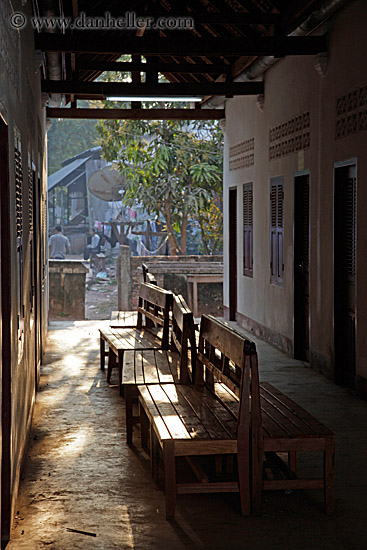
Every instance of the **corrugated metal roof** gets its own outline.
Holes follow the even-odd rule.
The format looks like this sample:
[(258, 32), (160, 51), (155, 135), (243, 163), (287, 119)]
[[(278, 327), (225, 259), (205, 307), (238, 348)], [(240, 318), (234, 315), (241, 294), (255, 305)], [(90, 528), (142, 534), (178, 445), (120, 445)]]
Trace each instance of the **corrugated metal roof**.
[(80, 167), (88, 161), (92, 157), (90, 156), (84, 158), (78, 159), (69, 164), (68, 164), (53, 174), (48, 177), (48, 191), (57, 185), (74, 171)]

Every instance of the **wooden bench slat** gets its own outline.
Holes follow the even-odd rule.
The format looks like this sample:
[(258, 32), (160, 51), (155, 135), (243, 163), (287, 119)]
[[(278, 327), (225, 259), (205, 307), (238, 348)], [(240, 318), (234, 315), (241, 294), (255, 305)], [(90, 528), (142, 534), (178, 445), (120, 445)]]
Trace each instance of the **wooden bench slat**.
[(128, 311), (116, 310), (111, 312), (110, 319), (110, 327), (120, 327), (118, 328), (127, 327), (135, 327), (137, 323), (137, 311)]
[(290, 412), (294, 411), (299, 419), (300, 419), (313, 430), (316, 434), (323, 435), (334, 435), (332, 431), (328, 429), (325, 425), (320, 422), (307, 411), (301, 407), (287, 396), (281, 392), (271, 384), (266, 382), (264, 382), (260, 384), (260, 388), (264, 391), (271, 395), (276, 399), (280, 401), (283, 405), (287, 407)]
[(212, 439), (228, 439), (230, 433), (223, 422), (219, 420), (215, 410), (217, 403), (216, 399), (204, 388), (195, 388), (181, 385), (177, 389), (180, 397), (178, 410), (180, 414), (185, 415), (184, 420), (190, 433), (196, 433), (195, 438)]
[[(280, 436), (287, 437), (289, 438), (306, 436), (310, 435), (310, 431), (306, 425), (301, 422), (303, 421), (294, 414), (288, 417), (284, 412), (283, 408), (279, 402), (275, 404), (271, 402), (266, 394), (264, 395), (260, 387), (262, 417), (263, 423), (263, 428), (271, 430), (271, 426), (267, 427), (266, 420), (270, 419), (274, 425), (280, 429)], [(315, 434), (314, 430), (312, 430), (312, 434)]]
[[(181, 419), (177, 414), (172, 401), (176, 399), (175, 393), (176, 391), (176, 386), (170, 384), (171, 390), (169, 397), (161, 385), (151, 385), (149, 386), (139, 386), (139, 393), (144, 397), (144, 402), (148, 408), (149, 414), (154, 421), (155, 426), (158, 431), (158, 435), (161, 440), (168, 439), (191, 439), (191, 436)], [(165, 428), (162, 432), (162, 421)], [(170, 436), (165, 435), (167, 431)]]
[(146, 309), (139, 306), (138, 305), (137, 311), (143, 315), (147, 318), (150, 319), (161, 326), (164, 326), (165, 321), (164, 320), (162, 317), (156, 314), (151, 312)]
[(180, 357), (178, 353), (170, 352), (163, 350), (157, 350), (155, 353), (155, 358), (156, 366), (158, 374), (159, 382), (161, 384), (174, 382), (175, 383), (179, 383), (179, 359)]
[(156, 349), (154, 350), (130, 350), (125, 353), (123, 371), (123, 385), (131, 384), (135, 385), (144, 384), (154, 384), (179, 383), (179, 354), (164, 350)]
[(117, 347), (121, 346), (121, 348), (126, 349), (153, 349), (160, 346), (160, 340), (158, 336), (145, 329), (140, 330), (135, 328), (131, 328), (125, 329), (111, 329), (111, 333), (114, 338), (115, 346)]
[[(165, 418), (168, 409), (169, 415), (177, 417), (177, 425), (184, 425), (187, 432), (193, 440), (221, 440), (236, 439), (236, 424), (231, 416), (227, 412), (227, 419), (223, 415), (223, 409), (219, 413), (218, 401), (207, 390), (194, 388), (183, 385), (166, 384), (159, 386), (161, 392), (156, 388), (148, 387), (154, 399), (155, 409), (159, 414), (151, 415), (151, 420), (155, 423), (157, 418)], [(138, 388), (141, 395), (145, 400), (145, 386)], [(159, 438), (161, 442), (164, 440), (159, 433)], [(167, 406), (168, 401), (172, 406)], [(168, 424), (167, 429), (170, 431)]]

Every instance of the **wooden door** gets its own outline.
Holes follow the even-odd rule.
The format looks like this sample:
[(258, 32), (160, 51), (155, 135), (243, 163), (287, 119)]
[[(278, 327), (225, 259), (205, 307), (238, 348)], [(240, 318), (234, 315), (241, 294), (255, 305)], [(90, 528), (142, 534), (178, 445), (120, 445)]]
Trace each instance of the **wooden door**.
[(236, 320), (237, 306), (237, 188), (231, 188), (229, 191), (229, 320)]
[(294, 229), (294, 357), (301, 360), (309, 361), (309, 313), (310, 309), (309, 302), (309, 281), (310, 259), (310, 190), (309, 175), (303, 175), (295, 177)]
[(356, 232), (357, 210), (357, 196), (356, 165), (339, 167), (335, 169), (334, 222), (334, 328), (335, 370), (336, 382), (354, 388), (355, 384), (356, 364), (356, 257), (357, 251)]

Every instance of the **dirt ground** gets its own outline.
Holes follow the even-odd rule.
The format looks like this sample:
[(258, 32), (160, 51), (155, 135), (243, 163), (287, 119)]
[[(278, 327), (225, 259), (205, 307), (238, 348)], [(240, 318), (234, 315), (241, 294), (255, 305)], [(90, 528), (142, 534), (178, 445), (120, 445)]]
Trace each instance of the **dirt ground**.
[(43, 363), (26, 463), (22, 473), (11, 538), (7, 550), (71, 550), (180, 550), (198, 548), (214, 550), (366, 550), (367, 471), (365, 467), (367, 442), (367, 403), (308, 368), (303, 363), (290, 358), (254, 337), (258, 349), (261, 380), (272, 382), (336, 433), (336, 513), (329, 517), (324, 514), (322, 491), (267, 492), (263, 497), (261, 517), (245, 517), (240, 516), (238, 493), (216, 494), (178, 495), (176, 521), (166, 522), (164, 490), (152, 480), (148, 457), (140, 447), (138, 433), (134, 437), (135, 446), (130, 447), (125, 444), (125, 406), (116, 384), (117, 376), (114, 370), (111, 386), (106, 383), (106, 374), (99, 369), (99, 350), (98, 329), (108, 325), (108, 321), (60, 321), (50, 324), (47, 348)]

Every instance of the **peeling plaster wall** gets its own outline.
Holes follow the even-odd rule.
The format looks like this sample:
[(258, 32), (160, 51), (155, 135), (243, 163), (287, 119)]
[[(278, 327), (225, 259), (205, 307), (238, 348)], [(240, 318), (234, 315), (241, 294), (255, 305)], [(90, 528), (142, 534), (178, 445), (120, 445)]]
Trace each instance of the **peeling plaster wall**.
[[(365, 266), (367, 256), (366, 225), (367, 188), (364, 184), (367, 174), (367, 132), (364, 128), (336, 139), (336, 112), (337, 98), (367, 83), (365, 53), (367, 49), (367, 4), (361, 0), (353, 3), (339, 14), (329, 29), (329, 53), (325, 76), (320, 76), (315, 69), (316, 58), (312, 56), (283, 58), (265, 73), (265, 99), (262, 111), (256, 104), (256, 98), (250, 97), (229, 99), (226, 104), (225, 154), (224, 163), (224, 208), (225, 218), (224, 241), (228, 243), (228, 188), (237, 186), (237, 274), (238, 280), (237, 303), (238, 321), (292, 354), (293, 350), (294, 310), (293, 286), (294, 178), (298, 171), (307, 170), (310, 174), (311, 201), (310, 206), (310, 337), (311, 365), (333, 378), (334, 328), (333, 245), (334, 163), (357, 158), (357, 375), (361, 383), (360, 394), (367, 396), (367, 339), (363, 337), (367, 329)], [(284, 287), (270, 284), (270, 178), (284, 176)], [(270, 159), (270, 130), (302, 114), (310, 112), (309, 147)], [(254, 260), (254, 274), (252, 278), (243, 276), (242, 185), (253, 181), (254, 203), (254, 227), (253, 238)], [(229, 170), (230, 148), (254, 138), (254, 163), (250, 166)], [(224, 303), (227, 313), (229, 304), (228, 249), (226, 245), (224, 259), (225, 264)]]

